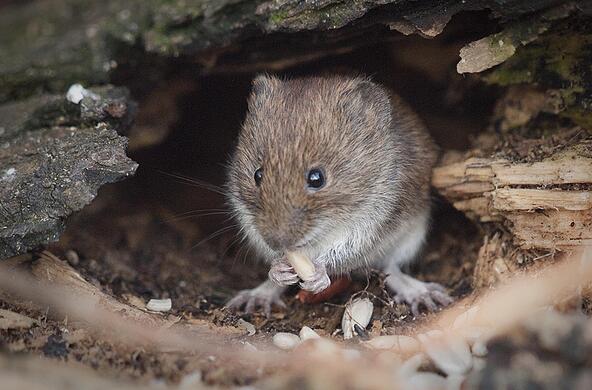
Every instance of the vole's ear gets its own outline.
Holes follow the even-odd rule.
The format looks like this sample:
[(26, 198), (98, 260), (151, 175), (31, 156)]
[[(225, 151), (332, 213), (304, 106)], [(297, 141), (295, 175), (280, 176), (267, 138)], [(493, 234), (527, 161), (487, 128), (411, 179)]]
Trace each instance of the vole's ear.
[(390, 106), (389, 99), (389, 93), (385, 88), (366, 77), (358, 77), (353, 82), (352, 88), (350, 93), (361, 100), (364, 103), (379, 106)]
[(276, 90), (281, 82), (278, 78), (272, 75), (264, 74), (260, 74), (253, 79), (252, 84), (251, 94), (249, 98), (249, 107), (254, 108), (258, 107), (265, 101), (270, 98), (274, 90)]
[(277, 77), (267, 74), (259, 74), (253, 79), (252, 84), (252, 95), (258, 96), (259, 95), (264, 95), (271, 92), (275, 88), (279, 85), (280, 81)]
[(365, 77), (356, 77), (351, 83), (345, 92), (343, 101), (346, 106), (346, 112), (353, 117), (363, 118), (375, 120), (389, 120), (391, 113), (390, 93), (382, 86)]

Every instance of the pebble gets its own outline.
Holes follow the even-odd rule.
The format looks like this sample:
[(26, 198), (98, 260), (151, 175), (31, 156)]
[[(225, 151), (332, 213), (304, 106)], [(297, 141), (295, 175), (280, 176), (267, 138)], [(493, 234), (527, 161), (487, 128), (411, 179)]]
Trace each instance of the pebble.
[(364, 329), (366, 328), (369, 323), (373, 313), (373, 303), (367, 298), (359, 298), (347, 303), (342, 320), (342, 328), (344, 336), (344, 339), (351, 339), (354, 335), (354, 325), (357, 325)]
[(278, 332), (273, 337), (273, 343), (278, 347), (285, 350), (290, 350), (296, 347), (301, 341), (299, 336), (291, 333), (283, 332)]
[(152, 299), (147, 303), (146, 308), (151, 311), (160, 312), (166, 312), (172, 309), (172, 301), (169, 297), (168, 299)]
[(321, 336), (308, 326), (303, 326), (299, 333), (300, 339), (303, 341), (311, 339), (317, 339), (321, 338)]

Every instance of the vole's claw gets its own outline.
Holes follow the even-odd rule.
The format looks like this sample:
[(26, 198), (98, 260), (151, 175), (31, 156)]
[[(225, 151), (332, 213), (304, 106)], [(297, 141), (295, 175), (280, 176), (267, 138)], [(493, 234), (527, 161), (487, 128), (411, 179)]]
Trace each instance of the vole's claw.
[(256, 288), (250, 289), (242, 290), (226, 304), (226, 307), (232, 310), (240, 310), (243, 306), (246, 313), (253, 313), (260, 307), (268, 318), (271, 313), (272, 306), (276, 305), (282, 308), (286, 308), (286, 304), (281, 300), (280, 295), (282, 290), (271, 288), (264, 283)]
[(447, 306), (454, 302), (454, 299), (447, 294), (446, 292), (436, 291), (432, 291), (431, 294), (432, 298), (441, 305), (443, 306)]
[(275, 261), (272, 265), (268, 274), (269, 279), (276, 284), (280, 286), (286, 286), (295, 284), (298, 282), (299, 278), (291, 265), (283, 261)]
[(446, 295), (447, 295), (447, 292), (445, 287), (440, 284), (432, 282), (425, 282), (426, 287), (430, 290), (435, 292), (438, 291)]
[(302, 289), (309, 291), (316, 294), (324, 290), (330, 286), (331, 281), (325, 269), (326, 268), (318, 268), (314, 275), (312, 279), (305, 281), (303, 281), (299, 284)]

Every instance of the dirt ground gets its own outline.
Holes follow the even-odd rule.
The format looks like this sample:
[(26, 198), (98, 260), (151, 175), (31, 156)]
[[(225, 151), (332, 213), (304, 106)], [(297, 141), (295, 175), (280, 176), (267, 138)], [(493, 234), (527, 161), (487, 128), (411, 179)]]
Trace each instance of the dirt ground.
[[(326, 302), (313, 304), (300, 302), (295, 296), (297, 289), (290, 289), (284, 298), (288, 308), (275, 310), (270, 318), (257, 314), (235, 313), (224, 308), (225, 303), (239, 290), (253, 287), (265, 278), (268, 267), (258, 261), (251, 250), (238, 244), (236, 232), (225, 214), (211, 215), (215, 211), (184, 215), (147, 196), (142, 197), (144, 176), (140, 175), (132, 180), (104, 188), (95, 202), (72, 220), (60, 242), (49, 248), (52, 253), (65, 260), (87, 280), (118, 300), (142, 307), (151, 298), (172, 298), (173, 308), (166, 316), (183, 321), (204, 321), (238, 347), (245, 338), (244, 320), (254, 325), (258, 332), (247, 339), (252, 342), (268, 339), (278, 331), (297, 332), (306, 325), (338, 340), (344, 305), (353, 294), (365, 290), (376, 306), (369, 330), (370, 334), (404, 333), (427, 319), (427, 315), (413, 319), (406, 306), (393, 304), (389, 295), (381, 286), (382, 275), (373, 269), (358, 273), (347, 290)], [(199, 370), (206, 383), (224, 385), (247, 385), (265, 374), (248, 367), (226, 366), (211, 356), (184, 356), (177, 353), (159, 354), (106, 341), (47, 312), (31, 310), (23, 312), (38, 321), (35, 325), (21, 329), (0, 330), (2, 346), (12, 352), (31, 352), (56, 359), (81, 363), (113, 376), (129, 377), (146, 382), (156, 379), (176, 382), (188, 374)], [(440, 200), (436, 200), (433, 229), (423, 260), (413, 266), (412, 273), (425, 280), (436, 281), (446, 286), (456, 298), (470, 293), (473, 264), (482, 240), (477, 229), (460, 214)], [(176, 190), (172, 197), (191, 197), (198, 206), (210, 205), (222, 211), (221, 198), (201, 189), (180, 184), (178, 180), (165, 176), (161, 180)], [(1, 302), (0, 308), (16, 309)]]

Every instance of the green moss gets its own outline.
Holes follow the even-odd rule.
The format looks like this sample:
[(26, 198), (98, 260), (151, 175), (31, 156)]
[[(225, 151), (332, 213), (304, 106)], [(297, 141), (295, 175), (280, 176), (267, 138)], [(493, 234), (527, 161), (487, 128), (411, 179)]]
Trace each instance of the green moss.
[(590, 46), (592, 42), (592, 34), (587, 34), (562, 31), (544, 35), (535, 42), (517, 50), (516, 54), (502, 65), (485, 77), (488, 82), (503, 85), (507, 85), (522, 82), (540, 82), (544, 84), (557, 84), (558, 80), (580, 81), (580, 75), (574, 71), (576, 66), (583, 61), (590, 61)]
[(509, 58), (515, 52), (516, 48), (512, 42), (512, 41), (506, 38), (505, 40), (502, 34), (497, 34), (489, 38), (489, 45), (490, 51), (497, 60), (497, 58), (504, 59)]
[(273, 12), (268, 20), (273, 31), (275, 29), (289, 31), (294, 31), (302, 29), (321, 28), (331, 29), (338, 28), (343, 26), (352, 20), (352, 15), (363, 13), (366, 9), (366, 2), (359, 0), (354, 0), (350, 1), (338, 1), (329, 3), (316, 8), (313, 6), (304, 8), (294, 4), (288, 3), (277, 11)]
[(277, 11), (271, 13), (269, 18), (269, 22), (275, 25), (280, 25), (285, 19), (289, 17), (289, 13), (286, 11)]
[(526, 83), (537, 85), (542, 88), (556, 91), (561, 98), (562, 108), (561, 115), (586, 128), (592, 128), (592, 36), (591, 22), (571, 19), (556, 26), (529, 45), (519, 48), (515, 55), (483, 77), (489, 83), (503, 86)]

